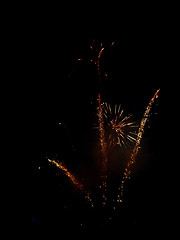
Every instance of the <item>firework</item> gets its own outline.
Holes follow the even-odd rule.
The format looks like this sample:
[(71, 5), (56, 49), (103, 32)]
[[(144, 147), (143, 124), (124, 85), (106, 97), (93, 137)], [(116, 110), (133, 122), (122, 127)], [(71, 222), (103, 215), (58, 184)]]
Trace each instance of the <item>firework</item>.
[(95, 63), (96, 65), (97, 63), (97, 69), (99, 78), (99, 82), (101, 80), (101, 76), (100, 65), (100, 60), (102, 53), (104, 49), (104, 48), (103, 46), (99, 52), (97, 60)]
[(75, 177), (74, 178), (73, 174), (70, 173), (64, 165), (63, 167), (63, 163), (58, 162), (54, 160), (48, 159), (49, 162), (55, 164), (56, 166), (57, 167), (62, 170), (65, 174), (76, 187), (81, 190), (84, 188), (83, 184), (79, 183)]
[[(132, 165), (134, 164), (139, 150), (146, 123), (149, 117), (149, 114), (155, 99), (158, 95), (160, 89), (156, 91), (156, 92), (150, 101), (147, 107), (140, 123), (139, 128), (136, 123), (132, 119), (132, 115), (124, 115), (124, 109), (119, 105), (111, 106), (111, 105), (102, 101), (101, 97), (102, 93), (101, 88), (101, 81), (103, 77), (102, 71), (106, 75), (103, 71), (101, 59), (105, 48), (102, 44), (95, 48), (94, 40), (90, 48), (92, 52), (93, 50), (95, 54), (88, 61), (95, 64), (97, 68), (97, 72), (100, 86), (98, 96), (98, 104), (97, 109), (98, 123), (99, 141), (101, 158), (102, 162), (101, 167), (101, 175), (99, 176), (101, 180), (100, 187), (100, 195), (102, 192), (103, 205), (107, 204), (107, 199), (109, 196), (108, 188), (107, 187), (109, 183), (108, 172), (108, 162), (110, 159), (110, 153), (117, 145), (121, 147), (133, 147), (132, 153), (128, 160), (126, 168), (122, 170), (123, 175), (121, 181), (118, 191), (117, 202), (122, 202), (122, 198), (123, 194), (125, 181), (130, 178)], [(85, 198), (90, 202), (92, 207), (94, 206), (90, 195), (90, 191), (88, 191), (86, 186), (78, 181), (76, 177), (59, 161), (53, 160), (48, 159), (49, 162), (53, 164), (64, 173), (73, 185), (84, 194)], [(65, 129), (71, 145), (74, 150), (72, 139), (67, 128), (65, 124), (59, 123)], [(81, 61), (84, 59), (80, 58), (77, 60)], [(113, 46), (114, 42), (110, 45)]]
[[(101, 62), (102, 53), (104, 52), (105, 48), (104, 43), (100, 42), (102, 43), (96, 44), (96, 43), (94, 39), (93, 39), (91, 44), (90, 47), (91, 52), (90, 57), (86, 59), (80, 58), (76, 59), (79, 61), (86, 61), (88, 63), (94, 63), (96, 65), (98, 74), (99, 82), (100, 85), (101, 83), (101, 78), (104, 77), (102, 76), (107, 77), (107, 73), (103, 72), (103, 74), (102, 75), (102, 70), (103, 68)], [(115, 44), (114, 40), (113, 42), (105, 46), (113, 47)]]
[(79, 61), (84, 61), (85, 59), (87, 63), (91, 63), (89, 62), (93, 63), (92, 62), (97, 65), (98, 69), (100, 67), (99, 62), (100, 64), (100, 58), (103, 51), (104, 50), (103, 43), (100, 43), (100, 49), (99, 51), (99, 46), (95, 44), (95, 42), (93, 39), (91, 46), (90, 44), (90, 49), (92, 52), (92, 56), (90, 56), (90, 57), (86, 59), (80, 58), (76, 59)]
[(115, 105), (115, 107), (113, 109), (110, 104), (105, 103), (104, 112), (105, 120), (106, 118), (107, 132), (109, 133), (107, 138), (108, 138), (111, 149), (116, 145), (128, 147), (128, 142), (135, 142), (136, 140), (136, 135), (137, 137), (136, 130), (137, 126), (134, 121), (133, 123), (131, 120), (132, 115), (125, 116), (124, 118), (123, 114), (124, 110), (121, 107), (121, 105)]
[(63, 171), (64, 173), (69, 179), (73, 185), (83, 193), (84, 193), (86, 199), (90, 202), (91, 202), (92, 208), (93, 206), (93, 205), (90, 195), (89, 191), (86, 190), (84, 185), (77, 180), (73, 174), (69, 172), (67, 168), (62, 164), (64, 163), (58, 162), (55, 160), (48, 159), (49, 162), (55, 164), (57, 168)]
[(129, 178), (130, 178), (131, 171), (130, 168), (135, 162), (135, 159), (137, 155), (139, 150), (142, 137), (142, 136), (144, 132), (144, 128), (149, 117), (149, 114), (153, 103), (156, 97), (157, 99), (158, 95), (158, 92), (159, 94), (160, 89), (158, 89), (150, 101), (146, 109), (142, 119), (140, 125), (138, 132), (135, 146), (131, 155), (130, 161), (128, 163), (126, 169), (125, 167), (124, 175), (121, 184), (120, 188), (122, 195), (123, 193), (125, 180)]
[[(123, 146), (128, 146), (128, 141), (135, 143), (133, 150), (124, 172), (120, 186), (118, 189), (119, 192), (117, 198), (117, 202), (121, 203), (124, 190), (124, 185), (126, 180), (130, 178), (131, 172), (131, 167), (134, 163), (139, 150), (146, 123), (149, 117), (152, 106), (156, 97), (158, 97), (160, 89), (156, 91), (156, 92), (150, 101), (147, 107), (143, 116), (137, 134), (136, 132), (137, 124), (131, 120), (132, 115), (123, 116), (124, 112), (121, 106), (116, 105), (113, 107), (109, 104), (102, 102), (100, 92), (98, 95), (98, 105), (97, 109), (99, 137), (100, 145), (101, 146), (102, 160), (101, 179), (102, 181), (100, 186), (102, 193), (103, 203), (102, 201), (103, 206), (106, 205), (107, 195), (107, 175), (108, 171), (107, 167), (109, 150), (112, 150), (116, 145)], [(63, 171), (66, 176), (67, 176), (74, 186), (78, 189), (84, 194), (86, 199), (90, 202), (92, 207), (94, 207), (94, 205), (91, 198), (90, 193), (84, 185), (78, 181), (73, 174), (69, 172), (67, 168), (60, 162), (53, 160), (48, 159), (49, 162), (55, 164), (57, 168)]]
[(98, 109), (98, 118), (99, 124), (100, 140), (101, 150), (102, 154), (103, 160), (102, 168), (103, 167), (102, 176), (103, 184), (102, 182), (103, 192), (103, 199), (106, 200), (105, 191), (106, 193), (107, 177), (107, 164), (108, 160), (107, 153), (107, 145), (105, 139), (104, 123), (103, 110), (103, 104), (101, 103), (100, 92), (98, 95), (98, 99), (99, 105), (97, 111)]

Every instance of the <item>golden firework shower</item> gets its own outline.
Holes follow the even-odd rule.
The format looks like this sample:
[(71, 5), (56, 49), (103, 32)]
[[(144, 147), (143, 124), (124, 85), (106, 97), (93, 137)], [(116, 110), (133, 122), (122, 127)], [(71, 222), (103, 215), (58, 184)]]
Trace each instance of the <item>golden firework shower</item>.
[(160, 90), (160, 89), (158, 89), (150, 101), (146, 109), (142, 119), (140, 125), (138, 132), (135, 146), (131, 155), (130, 161), (128, 163), (126, 169), (125, 167), (124, 175), (122, 180), (120, 190), (121, 188), (121, 193), (123, 193), (125, 180), (129, 178), (131, 173), (130, 167), (135, 163), (135, 159), (137, 155), (139, 150), (142, 137), (142, 136), (144, 132), (144, 128), (149, 117), (149, 114), (153, 103), (156, 97), (157, 99), (158, 95), (158, 94)]
[(85, 188), (83, 184), (78, 181), (73, 174), (69, 172), (67, 168), (64, 166), (63, 165), (63, 164), (54, 160), (48, 159), (49, 162), (55, 164), (57, 168), (58, 168), (63, 171), (65, 175), (69, 178), (73, 185), (77, 187), (75, 188), (77, 188), (84, 194), (86, 199), (90, 202), (91, 202), (91, 206), (93, 207), (93, 204), (91, 199), (90, 194)]
[(98, 95), (98, 99), (99, 105), (97, 111), (98, 109), (98, 119), (99, 123), (100, 141), (101, 149), (103, 161), (102, 166), (102, 187), (101, 185), (103, 192), (103, 197), (104, 201), (103, 204), (105, 204), (106, 198), (105, 191), (106, 193), (107, 177), (107, 163), (108, 159), (107, 152), (107, 146), (105, 138), (104, 124), (103, 107), (103, 103), (101, 103), (100, 92)]
[[(130, 114), (125, 115), (122, 106), (117, 104), (113, 106), (103, 100), (102, 96), (104, 97), (101, 87), (102, 82), (103, 78), (101, 62), (102, 53), (107, 50), (101, 43), (100, 48), (96, 49), (95, 56), (90, 58), (90, 62), (93, 62), (96, 66), (99, 83), (98, 91), (96, 94), (98, 103), (96, 102), (98, 129), (98, 143), (100, 147), (99, 151), (100, 161), (100, 169), (97, 178), (96, 186), (101, 196), (101, 200), (100, 202), (103, 207), (109, 202), (122, 202), (125, 182), (128, 178), (129, 179), (132, 171), (131, 167), (135, 162), (140, 146), (144, 131), (145, 126), (148, 119), (150, 115), (149, 114), (155, 99), (158, 95), (160, 89), (157, 90), (147, 106), (139, 126), (136, 122), (132, 120), (132, 115)], [(120, 187), (115, 189), (118, 191), (118, 195), (114, 194), (117, 198), (112, 197), (113, 194), (109, 194), (109, 182), (110, 176), (109, 172), (108, 164), (111, 160), (111, 153), (116, 150), (115, 146), (125, 149), (127, 149), (132, 152), (126, 160), (126, 167), (119, 171), (123, 170), (119, 175), (122, 177), (116, 186)], [(77, 179), (61, 162), (54, 160), (47, 159), (49, 162), (53, 164), (64, 173), (71, 182), (77, 189), (81, 191), (93, 208), (94, 204), (98, 202), (100, 198), (95, 202), (94, 201), (96, 196), (93, 196), (93, 191), (88, 190), (88, 185), (87, 187), (83, 180), (84, 184), (80, 183)], [(60, 123), (65, 129), (70, 143), (73, 149), (72, 139), (68, 130), (67, 129), (65, 124)], [(94, 40), (93, 43), (90, 47), (91, 50), (94, 50)], [(82, 62), (83, 58), (78, 58), (77, 60)], [(114, 47), (114, 42), (110, 45)], [(105, 78), (108, 75), (104, 74)], [(93, 202), (92, 199), (92, 195), (93, 197)]]
[(65, 174), (78, 189), (82, 190), (84, 187), (81, 183), (79, 183), (75, 177), (69, 172), (65, 166), (63, 166), (63, 164), (54, 160), (52, 160), (48, 159), (49, 162), (55, 164), (56, 166), (57, 167), (62, 170)]

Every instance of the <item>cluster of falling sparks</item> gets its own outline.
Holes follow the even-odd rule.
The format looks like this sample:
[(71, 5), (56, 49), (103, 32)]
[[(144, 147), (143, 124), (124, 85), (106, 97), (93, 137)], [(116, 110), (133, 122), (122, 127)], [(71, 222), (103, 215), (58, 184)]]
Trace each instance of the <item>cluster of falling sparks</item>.
[[(155, 100), (158, 96), (160, 89), (158, 89), (153, 96), (145, 110), (144, 115), (143, 115), (139, 126), (131, 120), (132, 115), (124, 116), (124, 109), (119, 105), (112, 106), (101, 99), (101, 93), (98, 94), (97, 112), (98, 122), (99, 142), (101, 150), (101, 157), (102, 161), (101, 166), (101, 172), (99, 188), (101, 192), (102, 198), (102, 204), (104, 207), (107, 203), (108, 167), (109, 157), (108, 153), (113, 150), (115, 146), (124, 147), (128, 148), (129, 144), (133, 144), (132, 152), (125, 168), (123, 172), (123, 175), (118, 188), (118, 192), (116, 200), (119, 203), (123, 202), (123, 196), (125, 183), (130, 177), (132, 170), (132, 166), (135, 164), (138, 153), (143, 135), (145, 126), (149, 117), (152, 106)], [(75, 188), (79, 190), (87, 200), (91, 207), (94, 209), (95, 205), (93, 193), (88, 190), (88, 187), (79, 181), (78, 178), (73, 175), (62, 162), (52, 159), (47, 159), (50, 163), (55, 165), (58, 169), (64, 173), (67, 178), (68, 178)], [(97, 54), (97, 57), (90, 60), (90, 61), (95, 63), (97, 67), (98, 74), (100, 82), (102, 77), (100, 65), (100, 61), (104, 48), (101, 43), (101, 47)], [(90, 48), (93, 50), (93, 46), (91, 44)], [(110, 45), (114, 47), (114, 42)], [(78, 59), (78, 61), (82, 61), (82, 59)]]

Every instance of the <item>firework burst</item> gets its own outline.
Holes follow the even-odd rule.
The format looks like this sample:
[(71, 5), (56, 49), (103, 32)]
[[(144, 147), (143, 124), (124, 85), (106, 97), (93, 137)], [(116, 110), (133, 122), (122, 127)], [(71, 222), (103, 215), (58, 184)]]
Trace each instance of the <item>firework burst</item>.
[[(134, 164), (139, 150), (146, 123), (150, 115), (150, 112), (155, 99), (158, 97), (160, 89), (156, 91), (156, 92), (150, 101), (147, 107), (143, 116), (137, 133), (136, 134), (137, 124), (131, 120), (132, 115), (123, 116), (124, 111), (121, 106), (116, 105), (113, 107), (109, 104), (102, 102), (100, 95), (98, 93), (98, 103), (97, 112), (98, 120), (99, 140), (101, 148), (102, 158), (101, 180), (100, 187), (102, 195), (102, 205), (105, 206), (107, 202), (107, 193), (108, 175), (108, 171), (109, 151), (113, 149), (115, 145), (124, 146), (129, 146), (128, 142), (134, 143), (134, 147), (131, 155), (126, 167), (122, 178), (121, 183), (118, 189), (117, 202), (120, 203), (122, 202), (125, 181), (130, 178), (132, 165)], [(80, 182), (64, 165), (64, 164), (56, 160), (52, 160), (48, 159), (49, 162), (55, 165), (58, 169), (62, 171), (71, 182), (85, 197), (92, 207), (94, 207), (94, 201), (92, 201), (92, 195), (88, 189), (88, 187)]]
[(124, 109), (122, 109), (121, 105), (115, 105), (115, 107), (113, 107), (109, 104), (105, 103), (104, 108), (104, 113), (107, 130), (107, 140), (111, 149), (116, 145), (128, 147), (130, 141), (130, 143), (134, 143), (136, 140), (137, 135), (136, 131), (137, 127), (137, 124), (130, 119), (132, 119), (132, 115), (123, 116)]
[[(101, 91), (99, 91), (98, 96), (97, 112), (98, 122), (99, 144), (100, 148), (101, 160), (101, 167), (100, 176), (98, 176), (101, 181), (100, 185), (97, 184), (101, 190), (102, 201), (102, 205), (105, 206), (107, 202), (107, 198), (109, 198), (108, 191), (109, 178), (108, 173), (108, 161), (110, 161), (110, 153), (114, 148), (116, 146), (128, 148), (133, 147), (133, 150), (130, 156), (130, 159), (127, 159), (127, 163), (126, 167), (122, 171), (123, 175), (120, 180), (117, 186), (119, 186), (118, 191), (117, 202), (122, 202), (122, 198), (124, 190), (124, 185), (126, 180), (130, 178), (131, 172), (131, 167), (135, 162), (138, 152), (146, 123), (155, 98), (157, 97), (160, 89), (156, 91), (156, 92), (150, 101), (146, 109), (141, 121), (139, 128), (136, 123), (132, 119), (132, 115), (125, 115), (124, 110), (121, 105), (112, 106), (101, 99)], [(54, 160), (49, 160), (49, 162), (55, 165), (58, 169), (62, 171), (75, 187), (83, 193), (86, 199), (90, 202), (92, 207), (94, 207), (94, 204), (92, 200), (91, 196), (96, 197), (88, 190), (88, 186), (79, 182), (75, 176), (61, 163)], [(101, 87), (101, 81), (103, 76), (101, 69), (102, 69), (101, 62), (101, 58), (105, 50), (101, 43), (100, 47), (101, 47), (99, 51), (96, 51), (96, 55), (91, 60), (97, 67), (97, 71), (99, 79), (99, 84)], [(90, 50), (94, 50), (94, 45), (92, 45)], [(113, 202), (114, 198), (109, 201)], [(69, 132), (66, 133), (69, 135)], [(71, 137), (68, 138), (71, 140)]]

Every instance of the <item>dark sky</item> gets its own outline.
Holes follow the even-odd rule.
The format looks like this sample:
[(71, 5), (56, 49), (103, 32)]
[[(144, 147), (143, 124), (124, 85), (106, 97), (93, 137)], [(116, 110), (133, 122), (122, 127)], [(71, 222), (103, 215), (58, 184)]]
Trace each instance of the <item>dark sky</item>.
[[(62, 158), (68, 167), (83, 177), (87, 176), (89, 183), (93, 184), (93, 176), (90, 171), (96, 172), (96, 160), (94, 151), (96, 133), (91, 134), (93, 125), (97, 120), (95, 113), (97, 105), (97, 95), (100, 90), (105, 100), (113, 104), (122, 104), (127, 114), (132, 113), (135, 119), (140, 120), (147, 105), (156, 90), (160, 88), (159, 98), (155, 101), (150, 119), (142, 143), (142, 148), (134, 175), (128, 187), (125, 207), (121, 209), (122, 219), (118, 214), (114, 216), (113, 224), (108, 225), (109, 229), (118, 230), (120, 224), (127, 227), (128, 224), (137, 229), (144, 227), (148, 229), (158, 227), (159, 221), (164, 223), (170, 220), (165, 217), (169, 210), (164, 206), (166, 190), (165, 186), (168, 182), (166, 173), (169, 166), (165, 159), (164, 147), (166, 143), (164, 137), (164, 116), (167, 104), (166, 93), (166, 84), (172, 76), (175, 66), (173, 59), (175, 31), (169, 24), (160, 22), (149, 22), (127, 23), (119, 28), (114, 26), (114, 30), (110, 27), (99, 28), (77, 22), (66, 25), (58, 24), (54, 18), (50, 20), (48, 18), (38, 20), (36, 25), (33, 38), (34, 54), (32, 61), (33, 79), (29, 83), (32, 90), (33, 116), (32, 160), (33, 164), (32, 179), (32, 211), (34, 225), (44, 230), (45, 226), (61, 225), (67, 228), (79, 229), (96, 227), (91, 223), (98, 214), (88, 213), (91, 221), (85, 218), (80, 198), (67, 182), (63, 175), (57, 176), (54, 168), (50, 169), (46, 158)], [(97, 47), (102, 43), (105, 49), (102, 55), (102, 67), (107, 74), (107, 78), (102, 77), (101, 86), (99, 86), (96, 66), (92, 63), (88, 63), (89, 56), (96, 56), (90, 49), (93, 39)], [(57, 124), (63, 123), (67, 126), (67, 131)], [(83, 62), (78, 62), (77, 58), (84, 58)], [(76, 151), (72, 152), (72, 144)], [(96, 228), (100, 224), (97, 219)], [(114, 41), (113, 48), (109, 45)]]

